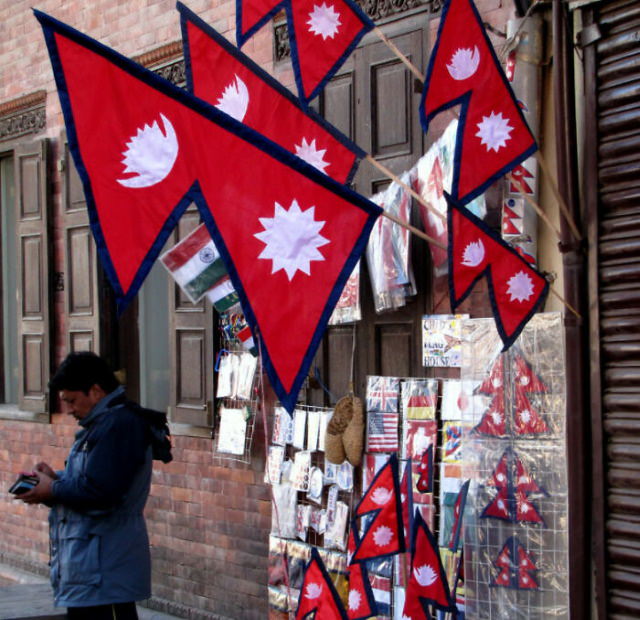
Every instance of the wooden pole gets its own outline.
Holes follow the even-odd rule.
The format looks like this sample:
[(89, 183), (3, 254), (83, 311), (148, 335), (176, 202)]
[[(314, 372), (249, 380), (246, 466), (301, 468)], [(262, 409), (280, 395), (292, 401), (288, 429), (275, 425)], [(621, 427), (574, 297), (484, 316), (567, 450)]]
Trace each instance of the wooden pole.
[(373, 29), (374, 32), (413, 73), (421, 83), (424, 83), (424, 76), (411, 62), (383, 32), (379, 27), (375, 26)]
[(542, 209), (526, 192), (520, 180), (515, 178), (510, 172), (507, 177), (507, 179), (516, 186), (523, 197), (532, 207), (536, 212), (540, 218), (555, 234), (560, 239), (561, 237), (560, 230), (554, 225)]
[(388, 212), (383, 210), (382, 215), (386, 217), (395, 223), (408, 230), (415, 235), (423, 239), (429, 243), (446, 251), (447, 246), (443, 244), (439, 241), (427, 235), (422, 231), (418, 229), (410, 224), (402, 220), (396, 216)]
[(395, 182), (408, 192), (422, 205), (435, 216), (439, 218), (446, 225), (446, 217), (428, 202), (423, 199), (418, 193), (405, 183), (396, 175), (370, 155), (367, 155), (365, 159), (389, 178)]

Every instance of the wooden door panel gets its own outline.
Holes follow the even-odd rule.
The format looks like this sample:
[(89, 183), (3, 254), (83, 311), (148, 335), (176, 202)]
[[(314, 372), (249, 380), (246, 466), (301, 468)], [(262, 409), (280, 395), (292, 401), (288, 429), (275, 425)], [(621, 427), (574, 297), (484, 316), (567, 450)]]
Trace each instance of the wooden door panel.
[(50, 309), (51, 305), (49, 267), (51, 263), (48, 180), (48, 142), (45, 140), (19, 146), (15, 152), (16, 203), (15, 207), (18, 242), (18, 323), (19, 345), (18, 356), (20, 377), (18, 395), (19, 407), (27, 412), (44, 413), (48, 411), (47, 383), (51, 369), (50, 331), (51, 327)]

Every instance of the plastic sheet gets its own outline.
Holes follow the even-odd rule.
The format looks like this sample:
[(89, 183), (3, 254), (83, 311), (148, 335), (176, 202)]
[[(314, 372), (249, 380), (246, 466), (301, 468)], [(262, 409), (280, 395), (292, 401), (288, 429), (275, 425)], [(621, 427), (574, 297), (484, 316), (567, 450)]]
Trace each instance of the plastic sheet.
[[(410, 263), (410, 235), (409, 231), (385, 217), (380, 217), (374, 226), (366, 250), (367, 262), (372, 283), (375, 311), (379, 313), (400, 308), (406, 304), (406, 297), (416, 294), (415, 284)], [(385, 191), (373, 196), (371, 200), (393, 215), (408, 223), (410, 218), (412, 200), (410, 193), (397, 183), (392, 183)], [(410, 175), (406, 173), (400, 178), (405, 184), (410, 185)]]
[(464, 385), (475, 385), (475, 397), (469, 401), (471, 430), (463, 434), (464, 472), (471, 482), (464, 519), (466, 617), (470, 619), (527, 619), (568, 618), (568, 520), (565, 421), (566, 394), (563, 319), (558, 312), (535, 315), (512, 348), (501, 355), (502, 343), (490, 318), (466, 321), (464, 326), (462, 380)]

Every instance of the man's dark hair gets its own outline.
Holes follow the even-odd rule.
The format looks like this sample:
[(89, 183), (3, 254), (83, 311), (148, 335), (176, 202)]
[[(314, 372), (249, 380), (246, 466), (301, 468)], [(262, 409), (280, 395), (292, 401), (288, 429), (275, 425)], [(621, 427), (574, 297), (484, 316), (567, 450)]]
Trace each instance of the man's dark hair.
[(106, 362), (93, 352), (87, 351), (69, 353), (49, 382), (49, 389), (57, 391), (64, 390), (81, 391), (86, 395), (94, 384), (99, 385), (107, 394), (113, 391), (120, 385)]

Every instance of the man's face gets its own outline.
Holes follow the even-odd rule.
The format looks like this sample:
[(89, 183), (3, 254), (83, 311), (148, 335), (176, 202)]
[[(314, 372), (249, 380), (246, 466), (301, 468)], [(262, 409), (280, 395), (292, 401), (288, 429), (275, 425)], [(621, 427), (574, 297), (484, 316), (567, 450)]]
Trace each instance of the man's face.
[(104, 394), (97, 386), (93, 386), (86, 395), (83, 391), (63, 390), (59, 391), (61, 400), (66, 406), (66, 412), (78, 420), (82, 419), (88, 415), (92, 409), (103, 396)]

